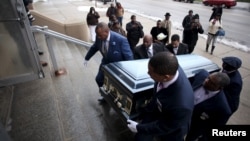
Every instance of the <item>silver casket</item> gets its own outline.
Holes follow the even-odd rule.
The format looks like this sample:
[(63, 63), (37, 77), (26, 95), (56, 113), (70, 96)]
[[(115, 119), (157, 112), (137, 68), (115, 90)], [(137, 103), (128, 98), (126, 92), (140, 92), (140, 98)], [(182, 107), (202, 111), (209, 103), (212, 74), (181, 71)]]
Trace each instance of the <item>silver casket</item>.
[[(140, 114), (140, 109), (144, 107), (148, 102), (153, 94), (153, 90), (154, 82), (148, 74), (148, 63), (149, 59), (141, 59), (139, 60), (123, 61), (111, 63), (103, 66), (102, 69), (104, 72), (104, 85), (99, 90), (101, 94), (107, 102), (121, 117), (125, 121), (128, 119), (134, 119)], [(217, 64), (214, 63), (210, 60), (204, 57), (197, 55), (191, 54), (186, 55), (178, 55), (177, 58), (180, 65), (183, 69), (190, 81), (192, 81), (192, 77), (201, 69), (204, 69), (211, 73), (212, 72), (219, 71), (220, 69)]]

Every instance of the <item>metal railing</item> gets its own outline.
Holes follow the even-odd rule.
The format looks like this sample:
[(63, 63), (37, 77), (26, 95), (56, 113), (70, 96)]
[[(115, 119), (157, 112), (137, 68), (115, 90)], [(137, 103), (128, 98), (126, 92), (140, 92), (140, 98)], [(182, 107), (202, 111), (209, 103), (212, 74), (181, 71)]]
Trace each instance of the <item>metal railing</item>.
[(31, 26), (31, 29), (33, 33), (41, 33), (45, 35), (45, 39), (48, 49), (51, 59), (52, 64), (55, 71), (55, 74), (58, 75), (66, 73), (66, 70), (64, 69), (59, 69), (57, 63), (55, 56), (54, 51), (52, 47), (52, 42), (51, 37), (53, 37), (59, 39), (65, 40), (65, 41), (73, 43), (81, 46), (90, 48), (92, 44), (92, 43), (87, 42), (71, 37), (64, 34), (59, 33), (48, 29), (48, 26), (40, 27), (42, 26)]

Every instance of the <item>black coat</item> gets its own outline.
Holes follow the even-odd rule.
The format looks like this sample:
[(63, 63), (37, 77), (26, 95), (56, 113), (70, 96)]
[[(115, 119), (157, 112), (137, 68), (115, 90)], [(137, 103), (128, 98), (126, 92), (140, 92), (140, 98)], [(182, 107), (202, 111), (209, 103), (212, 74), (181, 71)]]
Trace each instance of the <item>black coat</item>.
[(196, 23), (195, 22), (191, 22), (191, 24), (185, 27), (184, 30), (184, 36), (185, 36), (183, 40), (183, 43), (187, 44), (189, 49), (189, 53), (192, 53), (196, 45), (198, 39), (198, 35), (199, 33), (202, 34), (204, 33), (204, 28), (203, 30), (202, 26), (196, 26)]
[(157, 86), (157, 82), (154, 87), (155, 93), (151, 101), (146, 108), (146, 112), (143, 119), (141, 123), (137, 125), (138, 134), (146, 136), (149, 135), (156, 136), (160, 137), (162, 141), (183, 141), (183, 139), (188, 130), (192, 113), (194, 102), (193, 91), (189, 81), (181, 68), (178, 68), (179, 75), (176, 81), (168, 87), (164, 88), (157, 92), (156, 93)]
[(237, 109), (238, 109), (240, 100), (240, 95), (242, 88), (242, 86), (243, 84), (241, 75), (237, 69), (236, 71), (228, 74), (228, 75), (230, 79), (230, 84), (224, 88), (224, 92), (228, 101), (229, 104), (232, 111), (233, 114)]
[[(188, 48), (188, 46), (186, 44), (182, 43), (180, 43), (178, 48), (177, 53), (176, 55), (180, 55), (187, 54), (189, 53)], [(167, 46), (166, 44), (166, 48), (172, 53), (175, 54), (174, 51), (174, 46), (173, 48), (172, 44), (168, 44)]]
[[(215, 127), (221, 125), (225, 125), (227, 122), (231, 114), (231, 110), (228, 103), (225, 95), (223, 91), (219, 91), (216, 95), (202, 102), (195, 105), (192, 116), (191, 125), (191, 127), (186, 139), (186, 141), (192, 141), (199, 137), (201, 135), (206, 136), (207, 129)], [(194, 91), (202, 86), (204, 81), (209, 75), (209, 74), (206, 70), (202, 70), (194, 76), (194, 80), (192, 84)]]
[(138, 39), (142, 38), (141, 37), (141, 30), (143, 30), (143, 27), (140, 22), (136, 21), (137, 22), (130, 22), (126, 24), (127, 38)]
[(100, 17), (100, 15), (96, 12), (92, 13), (88, 13), (87, 15), (87, 17), (86, 21), (87, 19), (87, 24), (90, 25), (97, 25), (99, 21), (98, 20)]
[[(142, 44), (142, 45), (137, 46), (134, 50), (134, 59), (142, 59), (149, 58), (148, 56), (146, 47)], [(153, 55), (157, 54), (158, 53), (163, 51), (167, 51), (167, 50), (163, 44), (155, 43), (153, 43)]]
[[(150, 32), (150, 34), (151, 34), (153, 38), (153, 41), (154, 43), (156, 39), (157, 41), (157, 35), (161, 34), (159, 33), (163, 33), (163, 34), (168, 36), (168, 32), (167, 32), (166, 28), (160, 27), (160, 28), (156, 26), (154, 28), (153, 26)], [(163, 43), (166, 44), (167, 40), (167, 38), (165, 38)]]

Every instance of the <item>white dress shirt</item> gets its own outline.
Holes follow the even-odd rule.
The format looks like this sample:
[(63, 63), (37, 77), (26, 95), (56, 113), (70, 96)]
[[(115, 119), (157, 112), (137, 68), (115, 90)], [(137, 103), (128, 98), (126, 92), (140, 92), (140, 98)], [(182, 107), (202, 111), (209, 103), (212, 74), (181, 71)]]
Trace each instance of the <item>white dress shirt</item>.
[(147, 49), (147, 53), (149, 58), (151, 58), (153, 55), (153, 45), (151, 44)]

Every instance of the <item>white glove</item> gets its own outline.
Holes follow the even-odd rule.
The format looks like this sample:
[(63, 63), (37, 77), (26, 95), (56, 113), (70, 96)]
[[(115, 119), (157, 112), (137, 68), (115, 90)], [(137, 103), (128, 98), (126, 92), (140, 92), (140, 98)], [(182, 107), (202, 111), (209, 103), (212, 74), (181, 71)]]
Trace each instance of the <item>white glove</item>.
[(138, 132), (136, 127), (138, 123), (132, 120), (129, 120), (128, 118), (127, 122), (128, 124), (127, 125), (130, 130), (135, 133), (137, 133)]
[(86, 60), (85, 59), (83, 65), (84, 63), (84, 67), (88, 67), (87, 66), (88, 61)]

